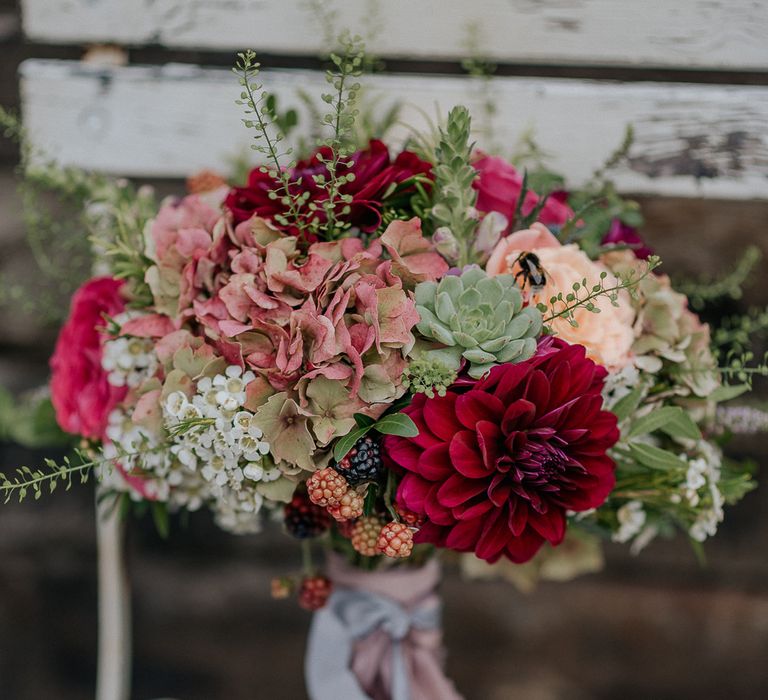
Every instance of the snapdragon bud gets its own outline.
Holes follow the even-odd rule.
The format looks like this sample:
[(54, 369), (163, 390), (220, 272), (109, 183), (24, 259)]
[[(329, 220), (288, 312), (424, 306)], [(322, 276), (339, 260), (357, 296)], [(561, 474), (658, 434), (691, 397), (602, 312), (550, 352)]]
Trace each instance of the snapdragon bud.
[(449, 262), (457, 262), (460, 252), (459, 244), (454, 235), (448, 227), (443, 226), (436, 229), (432, 237), (432, 241), (437, 251)]

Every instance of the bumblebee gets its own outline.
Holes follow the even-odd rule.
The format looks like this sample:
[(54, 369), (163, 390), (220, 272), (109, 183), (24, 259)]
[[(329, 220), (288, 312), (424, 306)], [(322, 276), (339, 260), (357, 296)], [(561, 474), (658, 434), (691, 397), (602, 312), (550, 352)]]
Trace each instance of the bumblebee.
[(546, 274), (537, 255), (532, 252), (523, 251), (515, 260), (513, 266), (518, 265), (520, 269), (514, 276), (515, 281), (523, 288), (527, 285), (533, 295), (542, 291), (547, 281)]

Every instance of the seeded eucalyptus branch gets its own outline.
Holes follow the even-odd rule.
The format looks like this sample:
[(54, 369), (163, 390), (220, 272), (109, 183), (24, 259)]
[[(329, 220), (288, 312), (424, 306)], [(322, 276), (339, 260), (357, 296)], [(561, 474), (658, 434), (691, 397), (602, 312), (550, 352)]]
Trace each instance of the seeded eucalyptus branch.
[[(600, 309), (595, 303), (595, 299), (602, 297), (607, 297), (613, 306), (618, 306), (618, 295), (620, 290), (625, 289), (631, 294), (635, 293), (637, 285), (657, 267), (662, 263), (657, 256), (650, 256), (645, 269), (641, 274), (636, 274), (634, 270), (623, 277), (615, 277), (616, 283), (609, 287), (605, 287), (605, 281), (608, 275), (605, 271), (601, 273), (599, 282), (591, 286), (587, 283), (587, 279), (573, 283), (572, 292), (564, 294), (560, 292), (549, 299), (549, 304), (540, 303), (536, 306), (542, 314), (547, 314), (543, 319), (544, 324), (548, 324), (558, 318), (565, 318), (571, 326), (578, 327), (578, 323), (575, 318), (574, 313), (578, 308), (583, 308), (592, 313), (600, 313)], [(558, 304), (563, 307), (558, 309)]]
[(295, 225), (301, 233), (308, 226), (302, 211), (310, 192), (292, 195), (291, 186), (302, 184), (290, 180), (290, 169), (296, 164), (292, 161), (283, 167), (281, 159), (292, 155), (292, 148), (287, 148), (284, 152), (279, 150), (280, 144), (284, 139), (284, 134), (277, 128), (269, 94), (258, 80), (260, 65), (253, 50), (239, 53), (233, 71), (238, 77), (239, 84), (243, 89), (236, 104), (243, 106), (246, 117), (242, 120), (246, 127), (254, 130), (255, 143), (251, 145), (252, 149), (266, 156), (271, 165), (263, 167), (263, 171), (280, 182), (279, 188), (269, 193), (271, 199), (279, 200), (287, 208), (287, 216), (283, 214), (275, 214), (274, 219), (283, 226)]
[[(324, 214), (324, 226), (327, 239), (337, 238), (348, 225), (338, 221), (338, 217), (349, 215), (352, 196), (341, 193), (343, 187), (354, 180), (354, 173), (350, 172), (354, 164), (350, 157), (354, 152), (355, 146), (352, 136), (355, 120), (359, 112), (354, 105), (361, 85), (353, 79), (361, 75), (364, 55), (364, 46), (361, 38), (345, 32), (339, 40), (342, 52), (329, 55), (334, 68), (326, 72), (326, 80), (333, 88), (333, 92), (323, 94), (321, 99), (332, 108), (321, 120), (331, 129), (331, 134), (322, 143), (331, 151), (328, 158), (318, 152), (317, 159), (325, 165), (328, 175), (318, 174), (312, 176), (316, 185), (324, 189), (328, 195), (320, 205), (310, 201), (309, 210), (316, 213), (321, 207)], [(313, 226), (320, 227), (319, 217), (314, 217)]]

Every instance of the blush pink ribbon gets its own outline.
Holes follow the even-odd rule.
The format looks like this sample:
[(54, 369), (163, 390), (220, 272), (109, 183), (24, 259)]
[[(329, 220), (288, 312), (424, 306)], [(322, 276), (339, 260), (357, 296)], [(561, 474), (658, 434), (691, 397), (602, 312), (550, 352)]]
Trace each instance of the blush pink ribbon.
[(335, 588), (326, 606), (315, 614), (310, 632), (305, 668), (309, 695), (312, 700), (460, 700), (460, 695), (442, 670), (443, 652), (440, 619), (440, 600), (435, 591), (440, 579), (440, 568), (435, 559), (418, 568), (399, 567), (377, 572), (368, 572), (353, 568), (337, 555), (330, 555), (327, 569)]

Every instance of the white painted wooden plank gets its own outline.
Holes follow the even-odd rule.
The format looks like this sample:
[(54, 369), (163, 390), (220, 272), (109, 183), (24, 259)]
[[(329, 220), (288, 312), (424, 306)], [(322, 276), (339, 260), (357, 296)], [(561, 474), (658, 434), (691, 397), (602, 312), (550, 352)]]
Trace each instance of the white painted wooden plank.
[[(768, 2), (762, 0), (455, 0), (317, 0), (338, 13), (337, 24), (371, 36), (370, 49), (381, 56), (456, 59), (467, 55), (468, 27), (475, 26), (479, 52), (495, 60), (527, 63), (668, 66), (767, 70), (768, 66)], [(327, 36), (304, 0), (29, 0), (22, 0), (24, 31), (32, 40), (59, 43), (108, 42), (216, 49), (240, 49), (252, 47), (262, 52), (311, 55), (327, 51)]]
[[(626, 125), (632, 122), (637, 133), (629, 164), (613, 173), (618, 186), (625, 191), (688, 196), (706, 195), (736, 198), (768, 198), (768, 91), (767, 87), (603, 82), (521, 78), (496, 78), (489, 83), (497, 108), (493, 141), (509, 154), (521, 133), (534, 125), (536, 140), (551, 157), (551, 166), (567, 175), (572, 185), (580, 185), (619, 143)], [(125, 175), (152, 176), (180, 176), (207, 166), (226, 168), (228, 160), (247, 150), (251, 135), (240, 122), (241, 109), (233, 104), (240, 89), (230, 71), (189, 66), (98, 68), (74, 62), (31, 60), (22, 65), (22, 94), (25, 123), (35, 141), (63, 162)], [(479, 117), (486, 94), (471, 78), (404, 75), (378, 75), (365, 78), (366, 99), (379, 101), (382, 110), (395, 101), (403, 102), (402, 121), (418, 129), (456, 104), (467, 104)], [(262, 74), (265, 84), (278, 96), (281, 107), (301, 107), (296, 95), (299, 88), (317, 95), (325, 87), (322, 74), (310, 71), (273, 71)], [(399, 124), (392, 135), (396, 142), (404, 140), (409, 130)]]

